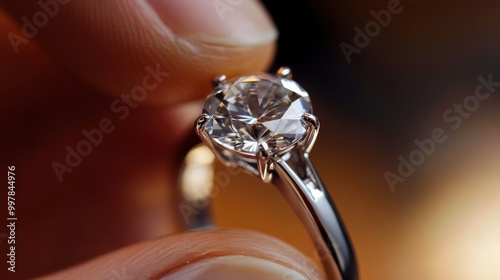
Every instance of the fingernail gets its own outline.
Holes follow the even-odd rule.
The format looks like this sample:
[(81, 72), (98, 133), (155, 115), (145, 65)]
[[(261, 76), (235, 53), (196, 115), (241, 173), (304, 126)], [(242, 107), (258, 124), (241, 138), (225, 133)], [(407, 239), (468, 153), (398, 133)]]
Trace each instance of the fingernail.
[(209, 43), (234, 46), (249, 45), (258, 45), (268, 43), (274, 40), (277, 36), (277, 31), (268, 13), (259, 1), (255, 0), (148, 0), (157, 13), (163, 21), (174, 33), (192, 38)]
[(183, 267), (161, 278), (161, 280), (172, 280), (176, 279), (191, 280), (232, 280), (236, 279), (241, 280), (307, 280), (307, 278), (295, 270), (273, 262), (253, 257), (243, 256), (221, 256), (198, 261)]

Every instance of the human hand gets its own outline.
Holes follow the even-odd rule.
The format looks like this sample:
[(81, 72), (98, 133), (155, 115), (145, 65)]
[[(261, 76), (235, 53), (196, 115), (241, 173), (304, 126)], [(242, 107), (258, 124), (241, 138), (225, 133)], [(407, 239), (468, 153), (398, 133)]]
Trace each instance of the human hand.
[[(230, 76), (266, 69), (271, 61), (277, 32), (265, 11), (257, 1), (131, 0), (86, 1), (82, 0), (27, 0), (3, 2), (2, 29), (9, 40), (2, 40), (1, 94), (0, 111), (6, 124), (2, 155), (7, 164), (15, 164), (17, 172), (16, 191), (18, 225), (16, 231), (16, 273), (2, 271), (3, 279), (24, 279), (51, 273), (46, 279), (208, 279), (304, 279), (320, 279), (319, 274), (306, 258), (288, 245), (262, 234), (238, 230), (220, 230), (201, 232), (181, 233), (175, 222), (178, 211), (173, 196), (179, 159), (177, 151), (193, 127), (193, 122), (202, 105), (194, 100), (202, 99), (209, 90), (209, 81), (217, 74), (224, 73)], [(15, 25), (7, 15), (19, 22)]]

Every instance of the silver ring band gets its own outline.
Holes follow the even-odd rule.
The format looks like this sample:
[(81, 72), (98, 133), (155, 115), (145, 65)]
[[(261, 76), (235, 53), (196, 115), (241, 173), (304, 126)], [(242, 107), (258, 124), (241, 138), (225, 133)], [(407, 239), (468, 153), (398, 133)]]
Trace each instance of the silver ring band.
[(327, 191), (312, 164), (307, 153), (298, 153), (287, 161), (281, 158), (276, 161), (275, 169), (279, 176), (275, 176), (273, 182), (278, 188), (290, 204), (307, 229), (313, 240), (317, 251), (323, 264), (328, 279), (334, 279), (353, 280), (358, 279), (355, 256), (350, 241), (340, 217)]

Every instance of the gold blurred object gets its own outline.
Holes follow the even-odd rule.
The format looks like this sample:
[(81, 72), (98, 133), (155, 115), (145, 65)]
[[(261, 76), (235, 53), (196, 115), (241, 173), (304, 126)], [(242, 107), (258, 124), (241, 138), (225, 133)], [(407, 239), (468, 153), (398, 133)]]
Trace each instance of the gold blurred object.
[(185, 200), (193, 202), (207, 199), (213, 191), (213, 179), (214, 169), (213, 165), (215, 158), (214, 154), (204, 145), (200, 144), (191, 149), (186, 156), (184, 166), (183, 172), (181, 172), (181, 191)]

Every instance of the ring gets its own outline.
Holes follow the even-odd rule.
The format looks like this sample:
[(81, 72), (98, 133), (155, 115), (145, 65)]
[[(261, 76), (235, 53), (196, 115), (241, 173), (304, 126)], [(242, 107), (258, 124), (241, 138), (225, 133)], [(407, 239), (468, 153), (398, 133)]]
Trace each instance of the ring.
[[(358, 276), (356, 260), (353, 248), (340, 216), (328, 193), (311, 162), (309, 155), (319, 132), (319, 120), (312, 113), (312, 106), (308, 93), (292, 79), (292, 73), (289, 67), (281, 67), (276, 74), (254, 73), (227, 80), (225, 75), (217, 76), (213, 81), (213, 89), (206, 99), (202, 113), (196, 121), (196, 132), (203, 142), (221, 162), (230, 167), (237, 167), (258, 176), (265, 182), (270, 182), (277, 186), (307, 229), (316, 247), (328, 279), (357, 280)], [(208, 206), (199, 214), (193, 227), (208, 227), (212, 224)], [(206, 167), (210, 160), (206, 154), (198, 156), (207, 172), (212, 172)]]

